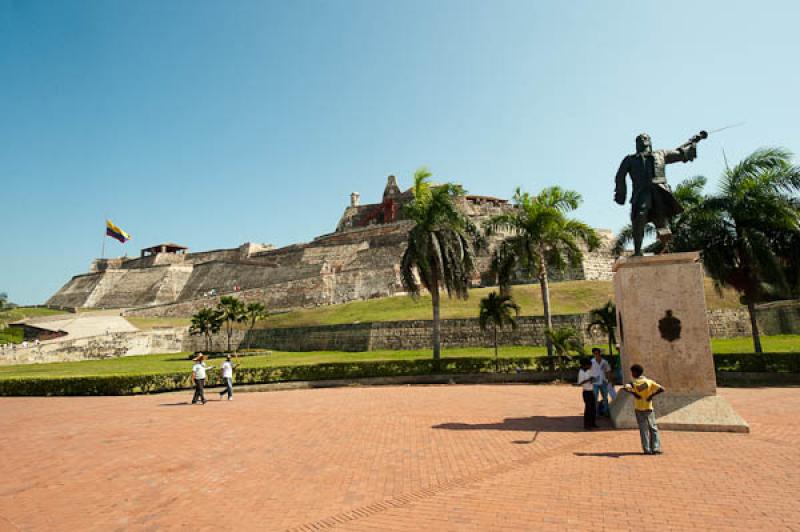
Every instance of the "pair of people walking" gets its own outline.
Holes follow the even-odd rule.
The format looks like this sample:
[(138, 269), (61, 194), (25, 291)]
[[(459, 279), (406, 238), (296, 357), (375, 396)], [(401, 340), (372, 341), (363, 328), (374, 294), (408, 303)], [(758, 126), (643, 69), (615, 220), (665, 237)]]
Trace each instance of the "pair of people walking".
[[(193, 359), (195, 363), (192, 369), (192, 379), (194, 386), (194, 395), (192, 400), (192, 404), (206, 404), (207, 401), (204, 394), (205, 383), (207, 378), (207, 372), (215, 367), (206, 365), (205, 360), (208, 358), (202, 353), (198, 353), (198, 355)], [(222, 378), (225, 389), (220, 394), (220, 399), (227, 394), (229, 401), (233, 399), (233, 369), (238, 365), (233, 363), (231, 355), (227, 355), (226, 360), (222, 365)]]

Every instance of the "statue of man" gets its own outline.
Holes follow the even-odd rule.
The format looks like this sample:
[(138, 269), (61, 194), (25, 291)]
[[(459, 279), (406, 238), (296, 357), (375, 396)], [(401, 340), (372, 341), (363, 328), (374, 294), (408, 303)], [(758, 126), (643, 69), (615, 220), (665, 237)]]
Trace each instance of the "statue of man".
[(641, 256), (645, 226), (649, 221), (655, 225), (658, 239), (665, 244), (673, 237), (668, 225), (669, 219), (684, 211), (673, 195), (665, 177), (665, 165), (677, 162), (689, 162), (696, 158), (696, 144), (708, 134), (703, 131), (675, 150), (653, 150), (649, 135), (643, 133), (636, 137), (636, 153), (625, 157), (622, 161), (616, 176), (615, 202), (624, 206), (627, 193), (626, 176), (630, 174), (633, 187), (631, 199), (631, 216), (634, 244), (634, 256)]

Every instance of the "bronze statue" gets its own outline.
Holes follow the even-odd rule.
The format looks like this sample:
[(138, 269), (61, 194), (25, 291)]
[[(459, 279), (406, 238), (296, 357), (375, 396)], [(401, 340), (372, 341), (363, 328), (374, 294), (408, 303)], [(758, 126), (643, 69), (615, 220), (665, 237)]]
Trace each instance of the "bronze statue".
[(622, 161), (616, 176), (615, 202), (624, 206), (627, 193), (626, 176), (630, 174), (633, 187), (631, 199), (631, 220), (632, 224), (635, 256), (641, 256), (645, 225), (649, 222), (655, 225), (658, 238), (664, 245), (673, 237), (668, 225), (669, 219), (684, 211), (673, 195), (665, 177), (665, 166), (672, 163), (693, 161), (697, 155), (696, 144), (709, 135), (706, 131), (702, 131), (674, 150), (659, 150), (653, 151), (650, 136), (644, 133), (636, 137), (636, 153), (625, 157)]

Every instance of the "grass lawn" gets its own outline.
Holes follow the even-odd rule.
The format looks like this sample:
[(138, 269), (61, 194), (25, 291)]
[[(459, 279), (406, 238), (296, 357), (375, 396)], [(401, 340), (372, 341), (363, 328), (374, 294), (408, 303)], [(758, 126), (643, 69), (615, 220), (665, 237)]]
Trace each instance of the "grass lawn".
[(45, 308), (33, 307), (17, 307), (12, 309), (8, 309), (0, 311), (0, 323), (7, 323), (16, 321), (27, 318), (40, 317), (66, 313), (64, 311)]
[[(24, 365), (0, 366), (0, 379), (24, 377), (29, 378), (49, 378), (112, 375), (145, 374), (165, 374), (191, 371), (192, 362), (188, 358), (188, 353), (163, 354), (134, 356), (103, 360)], [(245, 368), (303, 365), (349, 361), (401, 360), (431, 358), (431, 352), (428, 348), (423, 350), (352, 352), (322, 351), (316, 352), (288, 352), (274, 351), (269, 355), (256, 355), (241, 357), (239, 362)], [(543, 356), (547, 353), (544, 347), (514, 347), (499, 348), (499, 356), (508, 358), (517, 357)], [(443, 349), (443, 357), (476, 357), (495, 356), (492, 348), (457, 348), (455, 349)], [(224, 359), (212, 359), (207, 363), (218, 368)]]
[[(17, 378), (51, 378), (111, 375), (189, 373), (192, 363), (187, 359), (188, 352), (125, 357), (105, 360), (7, 366), (0, 366), (0, 379)], [(429, 349), (403, 351), (339, 352), (331, 351), (309, 352), (289, 352), (273, 351), (271, 355), (257, 355), (241, 357), (240, 361), (243, 368), (301, 365), (348, 361), (364, 361), (426, 359), (432, 356)], [(800, 352), (800, 335), (762, 337), (763, 348), (768, 352)], [(750, 337), (742, 338), (711, 340), (714, 353), (745, 353), (753, 350)], [(545, 347), (508, 346), (499, 348), (499, 355), (506, 358), (543, 356), (547, 353)], [(495, 352), (490, 348), (455, 348), (443, 350), (443, 357), (493, 357)], [(212, 359), (209, 364), (220, 367), (222, 359)]]
[[(325, 325), (402, 320), (431, 319), (431, 296), (422, 296), (416, 302), (410, 296), (398, 296), (365, 301), (359, 301), (273, 315), (256, 326), (262, 328)], [(550, 284), (551, 300), (555, 314), (566, 314), (583, 313), (604, 305), (609, 299), (613, 299), (613, 284), (609, 281), (571, 281)], [(442, 318), (474, 318), (478, 316), (479, 301), (495, 288), (479, 288), (470, 290), (470, 296), (468, 300), (442, 298)], [(513, 286), (513, 295), (524, 316), (536, 316), (544, 314), (539, 284)], [(710, 280), (706, 279), (706, 300), (709, 308), (740, 308), (738, 293), (727, 289), (721, 296), (714, 290)]]

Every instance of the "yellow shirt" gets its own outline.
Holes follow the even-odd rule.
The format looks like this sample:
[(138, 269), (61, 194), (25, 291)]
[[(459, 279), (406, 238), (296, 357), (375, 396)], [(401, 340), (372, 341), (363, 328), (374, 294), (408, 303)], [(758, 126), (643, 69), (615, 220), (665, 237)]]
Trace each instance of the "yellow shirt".
[[(657, 383), (643, 376), (641, 376), (633, 381), (631, 389), (637, 393), (642, 399), (635, 397), (634, 409), (640, 411), (649, 411), (653, 410), (653, 406), (651, 398), (653, 394), (663, 387)], [(627, 385), (627, 389), (631, 385)]]

